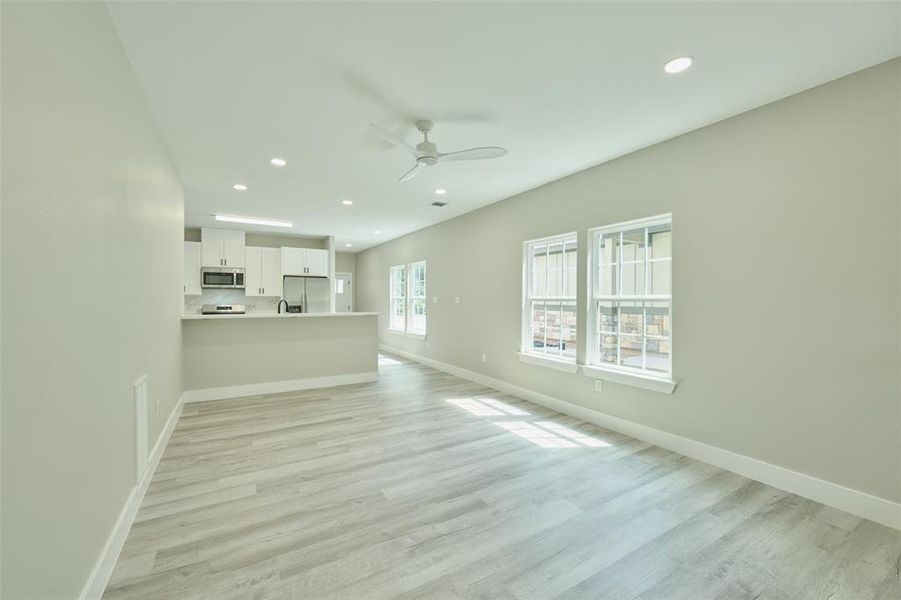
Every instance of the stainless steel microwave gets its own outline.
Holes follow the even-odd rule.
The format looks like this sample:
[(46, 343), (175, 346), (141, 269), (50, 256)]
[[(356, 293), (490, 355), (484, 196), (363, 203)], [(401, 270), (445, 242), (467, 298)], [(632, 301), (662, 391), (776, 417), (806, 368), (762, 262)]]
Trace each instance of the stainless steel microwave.
[(245, 274), (244, 269), (232, 268), (210, 267), (206, 267), (201, 270), (201, 284), (203, 288), (245, 288)]

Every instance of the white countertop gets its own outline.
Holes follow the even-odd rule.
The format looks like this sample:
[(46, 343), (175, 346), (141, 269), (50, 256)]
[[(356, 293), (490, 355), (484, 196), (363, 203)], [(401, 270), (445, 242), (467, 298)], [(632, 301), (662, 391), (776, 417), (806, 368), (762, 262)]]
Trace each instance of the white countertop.
[(377, 316), (378, 312), (344, 312), (340, 313), (257, 313), (233, 314), (188, 314), (181, 317), (182, 320), (226, 320), (249, 319), (271, 319), (294, 318), (337, 318), (367, 316)]

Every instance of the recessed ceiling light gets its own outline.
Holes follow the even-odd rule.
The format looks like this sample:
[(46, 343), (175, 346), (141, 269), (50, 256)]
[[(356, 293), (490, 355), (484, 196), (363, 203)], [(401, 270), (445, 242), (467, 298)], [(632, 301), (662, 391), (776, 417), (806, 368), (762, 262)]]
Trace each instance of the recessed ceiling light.
[(434, 193), (438, 195), (443, 195), (447, 193), (447, 190), (442, 188), (437, 188), (439, 189), (435, 189)]
[(353, 244), (347, 243), (345, 244), (344, 245), (344, 246), (349, 248), (353, 246), (351, 245)]
[(216, 221), (225, 222), (240, 223), (258, 225), (277, 227), (289, 228), (293, 227), (293, 223), (286, 221), (279, 221), (259, 218), (217, 214), (214, 217)]
[(376, 234), (381, 234), (381, 231), (379, 230), (374, 230), (373, 233)]
[(270, 163), (274, 166), (281, 167), (286, 166), (287, 162), (285, 159), (276, 157), (270, 159)]
[(237, 183), (233, 185), (233, 189), (237, 190), (238, 191), (246, 191), (248, 187), (244, 184), (240, 183)]
[(665, 63), (664, 68), (665, 72), (671, 74), (676, 74), (684, 71), (690, 67), (693, 63), (694, 59), (692, 56), (680, 56), (672, 59)]
[(344, 200), (343, 199), (342, 204), (346, 206), (350, 206), (353, 205), (353, 201), (351, 200)]

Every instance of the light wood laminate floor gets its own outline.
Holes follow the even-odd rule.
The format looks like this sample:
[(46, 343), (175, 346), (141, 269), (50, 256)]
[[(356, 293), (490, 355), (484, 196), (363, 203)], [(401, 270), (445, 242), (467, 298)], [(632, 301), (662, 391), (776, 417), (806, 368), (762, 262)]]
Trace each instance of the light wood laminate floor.
[(385, 357), (377, 383), (187, 405), (168, 444), (103, 598), (404, 599), (763, 599), (898, 600), (901, 596), (901, 536), (899, 532), (429, 368)]

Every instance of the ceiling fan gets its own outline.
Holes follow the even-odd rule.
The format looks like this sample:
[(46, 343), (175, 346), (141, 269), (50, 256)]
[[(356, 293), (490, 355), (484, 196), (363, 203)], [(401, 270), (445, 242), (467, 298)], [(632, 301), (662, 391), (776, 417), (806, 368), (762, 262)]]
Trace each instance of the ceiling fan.
[(422, 168), (434, 165), (443, 161), (468, 160), (476, 160), (496, 158), (507, 154), (507, 150), (500, 147), (479, 147), (445, 153), (437, 152), (437, 146), (429, 140), (429, 133), (433, 127), (433, 122), (426, 120), (418, 120), (415, 124), (417, 129), (423, 134), (423, 141), (413, 147), (397, 136), (373, 124), (370, 125), (387, 141), (409, 151), (415, 159), (415, 165), (399, 178), (398, 182), (405, 182), (415, 177)]

